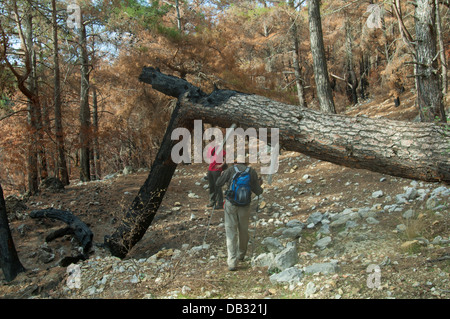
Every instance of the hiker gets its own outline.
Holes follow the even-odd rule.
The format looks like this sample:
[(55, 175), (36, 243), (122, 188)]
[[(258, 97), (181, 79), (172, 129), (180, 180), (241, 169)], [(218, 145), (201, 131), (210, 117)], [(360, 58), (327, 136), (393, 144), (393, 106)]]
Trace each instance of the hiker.
[(226, 169), (225, 158), (226, 153), (223, 149), (221, 152), (221, 159), (217, 159), (218, 155), (215, 151), (219, 148), (219, 144), (215, 146), (211, 146), (208, 150), (207, 156), (210, 160), (207, 177), (209, 184), (209, 203), (206, 207), (214, 207), (214, 209), (223, 209), (223, 192), (222, 187), (215, 186), (218, 178), (219, 178), (225, 167)]
[(247, 251), (249, 236), (248, 230), (250, 215), (250, 205), (252, 192), (259, 196), (264, 191), (261, 187), (262, 181), (258, 176), (254, 169), (245, 165), (245, 159), (241, 158), (236, 159), (236, 163), (225, 170), (217, 181), (216, 186), (221, 187), (227, 182), (229, 186), (225, 193), (226, 197), (224, 212), (226, 235), (226, 241), (228, 256), (227, 262), (229, 271), (235, 271), (237, 268), (237, 262), (243, 260)]

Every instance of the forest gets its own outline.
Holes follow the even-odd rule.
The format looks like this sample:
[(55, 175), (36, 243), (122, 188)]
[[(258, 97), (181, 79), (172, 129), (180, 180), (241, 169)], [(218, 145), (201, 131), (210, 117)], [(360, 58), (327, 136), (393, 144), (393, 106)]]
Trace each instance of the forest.
[[(26, 199), (39, 194), (48, 183), (59, 183), (60, 187), (100, 180), (125, 170), (151, 169), (147, 179), (124, 216), (112, 237), (104, 237), (113, 255), (123, 258), (144, 235), (165, 196), (155, 199), (153, 192), (169, 188), (176, 166), (168, 166), (168, 134), (177, 125), (191, 128), (191, 120), (202, 118), (207, 124), (225, 129), (235, 122), (245, 127), (267, 127), (276, 122), (281, 130), (281, 146), (284, 151), (293, 151), (346, 167), (367, 169), (373, 172), (431, 182), (450, 183), (449, 134), (448, 61), (450, 57), (450, 2), (446, 0), (418, 0), (414, 2), (395, 0), (248, 0), (4, 0), (0, 4), (0, 189), (5, 195), (16, 194)], [(408, 105), (413, 112), (401, 121), (386, 120), (376, 112), (370, 116), (348, 116), (351, 110), (368, 103), (376, 104), (392, 103), (397, 110)]]
[[(137, 80), (143, 66), (151, 66), (189, 81), (207, 92), (220, 88), (261, 95), (280, 102), (320, 110), (320, 95), (316, 87), (311, 41), (307, 1), (81, 1), (72, 8), (69, 1), (2, 1), (1, 38), (1, 138), (0, 142), (2, 170), (1, 181), (5, 189), (22, 193), (36, 194), (41, 181), (49, 177), (57, 177), (66, 185), (74, 178), (83, 181), (94, 180), (127, 167), (150, 167), (159, 146), (173, 108), (170, 97), (160, 94)], [(320, 6), (324, 56), (328, 74), (327, 81), (332, 93), (328, 98), (337, 114), (358, 103), (382, 97), (401, 103), (400, 95), (405, 91), (417, 92), (419, 84), (416, 77), (420, 64), (414, 36), (419, 30), (414, 17), (420, 8), (401, 1), (321, 1)], [(448, 27), (449, 1), (429, 2), (428, 18), (433, 20), (432, 71), (436, 89), (423, 89), (439, 99), (433, 104), (416, 101), (417, 109), (436, 108), (428, 118), (445, 122), (444, 107), (447, 89)]]

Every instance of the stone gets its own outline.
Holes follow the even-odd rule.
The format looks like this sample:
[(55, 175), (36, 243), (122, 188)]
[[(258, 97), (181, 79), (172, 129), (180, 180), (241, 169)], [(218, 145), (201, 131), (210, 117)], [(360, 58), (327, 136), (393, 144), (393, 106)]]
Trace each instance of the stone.
[(318, 232), (322, 234), (330, 234), (329, 224), (323, 224), (319, 230)]
[(320, 249), (324, 249), (330, 244), (332, 240), (330, 236), (327, 236), (317, 241), (314, 245)]
[(322, 219), (323, 217), (322, 213), (318, 212), (314, 212), (309, 216), (307, 220), (307, 224), (313, 223), (315, 225), (319, 223)]
[(299, 238), (303, 229), (303, 227), (298, 226), (291, 228), (287, 228), (282, 231), (281, 236), (283, 238), (289, 238), (294, 239)]
[(333, 274), (339, 272), (340, 269), (336, 260), (333, 260), (333, 261), (325, 263), (315, 263), (309, 266), (304, 267), (304, 270), (305, 274), (315, 274), (319, 273), (324, 274)]
[(294, 220), (290, 220), (287, 224), (286, 222), (286, 227), (291, 228), (298, 227), (302, 227), (305, 225), (302, 222), (296, 219), (292, 219)]
[(396, 226), (396, 230), (399, 232), (403, 232), (406, 231), (407, 227), (407, 226), (403, 224), (400, 224)]
[(295, 267), (291, 267), (286, 269), (279, 273), (271, 275), (269, 279), (270, 279), (271, 283), (275, 284), (284, 283), (295, 284), (299, 283), (302, 278), (303, 274), (301, 270)]
[(316, 291), (316, 287), (314, 283), (312, 282), (308, 282), (308, 284), (306, 286), (305, 293), (305, 297), (307, 297), (307, 298), (313, 295)]
[(372, 198), (381, 198), (383, 195), (384, 197), (384, 195), (383, 191), (379, 190), (380, 191), (376, 191), (372, 193)]
[(274, 263), (275, 267), (276, 267), (281, 270), (284, 270), (293, 266), (298, 262), (298, 254), (295, 245), (291, 245), (282, 250), (282, 251), (275, 256)]
[(379, 222), (378, 220), (372, 217), (368, 217), (366, 220), (367, 223), (370, 224), (378, 224)]
[(134, 173), (134, 171), (133, 167), (129, 166), (127, 166), (123, 169), (122, 173), (123, 175), (127, 175), (133, 173)]
[(274, 254), (270, 252), (271, 253), (265, 253), (261, 254), (256, 257), (252, 258), (251, 263), (252, 267), (267, 267), (271, 268), (274, 263), (275, 256)]
[(271, 237), (267, 237), (262, 241), (262, 245), (263, 245), (267, 248), (269, 252), (278, 253), (284, 249), (284, 247), (278, 239)]
[(405, 198), (408, 200), (413, 200), (420, 196), (419, 195), (418, 191), (414, 188), (412, 187), (408, 187), (406, 190), (405, 194)]
[(412, 209), (410, 209), (408, 210), (402, 214), (403, 218), (408, 219), (415, 217), (416, 214), (415, 213)]

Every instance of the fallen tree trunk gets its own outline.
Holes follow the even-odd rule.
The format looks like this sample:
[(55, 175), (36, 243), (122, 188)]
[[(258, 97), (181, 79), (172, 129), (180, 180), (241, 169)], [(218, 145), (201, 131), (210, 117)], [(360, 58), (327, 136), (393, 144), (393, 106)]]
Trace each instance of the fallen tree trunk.
[(228, 127), (233, 123), (244, 129), (252, 127), (259, 128), (279, 128), (280, 146), (285, 149), (299, 152), (318, 159), (353, 168), (365, 169), (390, 175), (427, 181), (438, 181), (450, 183), (450, 143), (448, 127), (431, 123), (415, 123), (363, 117), (351, 117), (334, 114), (325, 114), (305, 108), (277, 102), (264, 97), (227, 90), (216, 90), (208, 95), (185, 80), (164, 74), (153, 68), (144, 68), (139, 80), (152, 85), (155, 90), (178, 99), (177, 106), (174, 111), (156, 160), (145, 183), (116, 231), (112, 236), (105, 239), (114, 255), (122, 257), (141, 239), (154, 217), (172, 177), (176, 167), (171, 158), (171, 149), (175, 142), (170, 139), (172, 131), (178, 127), (189, 127), (195, 118), (222, 127)]
[(47, 218), (59, 220), (69, 225), (66, 227), (51, 233), (50, 235), (46, 237), (46, 241), (50, 241), (58, 237), (60, 237), (66, 234), (73, 234), (77, 239), (81, 245), (83, 249), (83, 255), (86, 256), (92, 246), (93, 238), (93, 234), (89, 227), (71, 212), (62, 210), (55, 209), (49, 208), (51, 209), (35, 210), (28, 215), (32, 218)]

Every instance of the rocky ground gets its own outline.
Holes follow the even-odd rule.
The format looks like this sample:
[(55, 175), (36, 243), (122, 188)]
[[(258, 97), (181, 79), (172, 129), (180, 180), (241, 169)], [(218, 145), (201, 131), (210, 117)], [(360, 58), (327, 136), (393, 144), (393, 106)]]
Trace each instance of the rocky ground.
[(76, 250), (77, 244), (70, 235), (48, 243), (44, 239), (49, 232), (62, 226), (58, 221), (30, 219), (27, 214), (31, 209), (53, 207), (71, 210), (92, 228), (96, 244), (102, 244), (104, 235), (112, 232), (122, 209), (130, 202), (149, 172), (144, 171), (125, 175), (119, 174), (97, 182), (72, 184), (62, 193), (46, 192), (23, 203), (28, 207), (10, 223), (19, 255), (28, 271), (9, 283), (1, 282), (0, 290), (3, 297), (22, 298), (321, 298), (448, 298), (450, 293), (450, 260), (449, 215), (450, 187), (386, 176), (366, 171), (349, 169), (309, 158), (298, 153), (288, 152), (281, 156), (280, 170), (274, 177), (271, 185), (265, 184), (264, 195), (252, 203), (251, 241), (247, 258), (234, 273), (227, 270), (223, 210), (215, 210), (207, 230), (211, 210), (206, 208), (207, 192), (203, 165), (179, 166), (157, 216), (145, 236), (124, 260), (113, 257), (101, 247), (95, 245), (89, 259), (66, 268), (58, 266), (59, 261)]
[[(263, 195), (252, 203), (251, 241), (247, 257), (233, 273), (227, 270), (223, 210), (212, 211), (206, 207), (208, 195), (205, 164), (179, 165), (157, 215), (144, 237), (123, 260), (113, 257), (101, 246), (104, 236), (112, 233), (121, 217), (121, 213), (131, 202), (148, 175), (148, 170), (129, 171), (108, 175), (103, 180), (84, 183), (74, 181), (62, 191), (44, 190), (40, 195), (21, 200), (9, 197), (11, 228), (20, 259), (27, 270), (10, 283), (6, 283), (0, 270), (0, 298), (90, 298), (152, 299), (159, 298), (256, 298), (289, 299), (293, 298), (354, 299), (377, 298), (416, 299), (420, 298), (449, 299), (450, 293), (450, 185), (403, 179), (362, 170), (350, 169), (314, 159), (295, 152), (283, 152), (280, 158), (280, 168), (270, 185), (265, 181)], [(89, 225), (94, 234), (94, 243), (89, 259), (63, 268), (58, 264), (64, 257), (77, 254), (78, 244), (70, 235), (46, 243), (45, 238), (50, 232), (64, 226), (60, 221), (31, 219), (28, 214), (35, 209), (50, 207), (69, 210)]]

